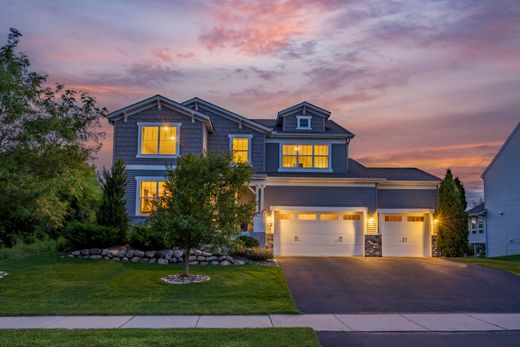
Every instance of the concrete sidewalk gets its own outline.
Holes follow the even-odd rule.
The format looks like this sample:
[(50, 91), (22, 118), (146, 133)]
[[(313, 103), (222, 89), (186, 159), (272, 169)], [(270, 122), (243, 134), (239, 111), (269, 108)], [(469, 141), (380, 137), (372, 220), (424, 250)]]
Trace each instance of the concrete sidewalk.
[(0, 329), (93, 329), (116, 328), (256, 328), (309, 327), (317, 331), (389, 332), (396, 332), (431, 331), (438, 332), (461, 331), (491, 331), (520, 330), (520, 314), (441, 314), (429, 313), (427, 314), (357, 314), (353, 315), (343, 314), (315, 314), (287, 315), (275, 314), (271, 315), (183, 316), (53, 316), (19, 317), (0, 317)]

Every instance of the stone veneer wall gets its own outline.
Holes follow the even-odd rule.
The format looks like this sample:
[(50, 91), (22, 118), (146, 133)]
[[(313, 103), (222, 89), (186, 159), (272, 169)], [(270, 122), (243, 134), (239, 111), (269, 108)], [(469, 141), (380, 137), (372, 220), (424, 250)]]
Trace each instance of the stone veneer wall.
[(382, 255), (382, 235), (365, 235), (365, 256), (368, 257), (381, 257)]
[(431, 243), (432, 247), (432, 257), (439, 257), (441, 256), (440, 251), (438, 248), (437, 243), (437, 236), (433, 234)]
[(265, 248), (271, 250), (273, 250), (274, 234), (272, 233), (266, 233), (265, 236)]

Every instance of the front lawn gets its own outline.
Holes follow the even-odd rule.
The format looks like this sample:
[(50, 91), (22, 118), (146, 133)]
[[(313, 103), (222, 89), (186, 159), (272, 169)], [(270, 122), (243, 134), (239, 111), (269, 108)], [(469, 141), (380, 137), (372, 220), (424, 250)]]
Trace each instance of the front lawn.
[(273, 313), (297, 313), (281, 268), (277, 267), (251, 266), (190, 266), (193, 273), (203, 274), (211, 277), (210, 282), (186, 285), (173, 285), (162, 282), (160, 278), (166, 275), (181, 272), (181, 265), (139, 264), (101, 260), (61, 259), (54, 255), (35, 255), (0, 261), (0, 271), (8, 271), (8, 276), (0, 280), (0, 315), (80, 315), (193, 314), (250, 314)]
[(94, 330), (3, 330), (0, 335), (0, 345), (13, 347), (22, 346), (90, 346), (136, 347), (143, 346), (232, 346), (257, 347), (272, 346), (319, 347), (319, 343), (312, 329), (294, 328), (288, 329), (271, 328), (267, 329), (160, 329), (156, 330), (144, 329), (130, 329), (126, 330), (120, 329)]
[(520, 275), (520, 255), (509, 256), (488, 258), (469, 258), (471, 257), (463, 258), (459, 258), (458, 260), (470, 263), (473, 263), (488, 267), (494, 268), (506, 271), (511, 272), (517, 275)]

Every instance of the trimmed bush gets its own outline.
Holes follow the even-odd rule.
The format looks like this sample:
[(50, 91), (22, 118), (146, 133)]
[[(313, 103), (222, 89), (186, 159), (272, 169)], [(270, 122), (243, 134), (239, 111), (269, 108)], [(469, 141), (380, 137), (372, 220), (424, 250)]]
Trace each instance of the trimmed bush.
[(130, 246), (137, 249), (144, 250), (159, 250), (166, 249), (165, 241), (163, 236), (148, 225), (144, 224), (145, 225), (138, 225), (134, 226), (128, 237)]
[(112, 227), (77, 222), (76, 220), (67, 224), (62, 234), (65, 239), (66, 239), (69, 246), (75, 249), (90, 248), (105, 248), (124, 244), (126, 240), (126, 235), (121, 229)]
[(272, 251), (264, 248), (256, 247), (250, 248), (246, 248), (241, 242), (237, 242), (234, 247), (232, 252), (232, 256), (237, 257), (241, 257), (255, 261), (263, 261), (274, 258)]
[(237, 238), (238, 242), (239, 240), (245, 247), (250, 248), (255, 247), (259, 247), (259, 241), (255, 238), (251, 236), (246, 235), (242, 235)]

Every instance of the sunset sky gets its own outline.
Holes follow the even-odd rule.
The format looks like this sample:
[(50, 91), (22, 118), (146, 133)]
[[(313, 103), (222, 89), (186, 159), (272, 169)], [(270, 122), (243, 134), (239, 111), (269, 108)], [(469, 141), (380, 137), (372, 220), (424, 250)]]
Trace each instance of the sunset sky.
[[(4, 43), (10, 26), (16, 28), (24, 34), (19, 50), (28, 53), (35, 71), (48, 74), (50, 83), (61, 82), (72, 88), (85, 90), (96, 96), (100, 104), (112, 110), (156, 94), (161, 94), (179, 102), (197, 96), (251, 118), (274, 118), (278, 110), (305, 100), (332, 111), (332, 118), (357, 136), (351, 143), (351, 156), (368, 166), (415, 166), (441, 176), (448, 167), (461, 177), (468, 190), (468, 199), (476, 201), (482, 193), (480, 174), (520, 119), (520, 0), (374, 1), (307, 0), (267, 1), (226, 0), (204, 1), (90, 1), (1, 1), (0, 6), (0, 42)], [(107, 137), (95, 165), (110, 165), (112, 151), (111, 128), (106, 124)]]

